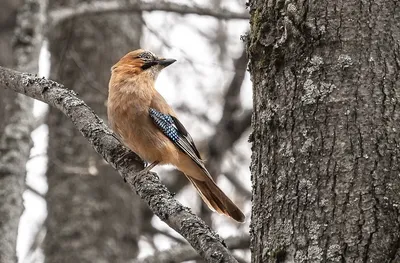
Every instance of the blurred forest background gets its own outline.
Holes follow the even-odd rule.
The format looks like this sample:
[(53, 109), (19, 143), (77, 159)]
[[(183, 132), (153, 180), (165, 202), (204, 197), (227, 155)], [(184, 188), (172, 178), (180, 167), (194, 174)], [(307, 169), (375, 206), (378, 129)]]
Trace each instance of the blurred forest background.
[[(129, 4), (128, 0), (106, 1), (62, 0), (42, 1), (2, 0), (0, 12), (0, 66), (38, 74), (55, 80), (74, 90), (106, 122), (106, 103), (111, 66), (127, 52), (142, 47), (162, 56), (174, 58), (179, 61), (159, 76), (156, 87), (175, 109), (197, 143), (210, 171), (217, 179), (218, 183), (249, 217), (250, 209), (250, 148), (247, 142), (251, 117), (251, 87), (247, 70), (247, 60), (243, 42), (239, 37), (248, 30), (248, 15), (241, 1), (202, 1), (154, 2), (142, 11), (134, 8), (130, 12), (112, 11), (95, 12), (101, 9)], [(0, 89), (0, 166), (2, 174), (13, 174), (0, 180), (0, 215), (3, 223), (0, 228), (2, 262), (15, 262), (15, 238), (19, 238), (17, 244), (18, 262), (129, 262), (137, 258), (141, 259), (161, 250), (168, 250), (176, 244), (186, 244), (183, 239), (158, 219), (129, 188), (120, 177), (93, 149), (62, 113), (11, 91)], [(168, 167), (157, 168), (162, 180), (184, 205), (189, 206), (224, 238), (229, 237), (243, 263), (249, 260), (248, 224), (238, 225), (226, 218), (212, 213), (203, 205), (194, 189), (182, 174)], [(71, 7), (83, 12), (70, 16)], [(32, 19), (28, 13), (35, 13)], [(39, 28), (44, 24), (44, 32)]]
[[(248, 219), (246, 224), (239, 225), (206, 209), (184, 177), (169, 167), (158, 169), (162, 180), (182, 203), (190, 207), (226, 240), (228, 251), (201, 221), (188, 219), (191, 215), (181, 206), (178, 211), (169, 208), (170, 204), (177, 206), (175, 200), (162, 191), (146, 192), (153, 177), (128, 178), (127, 183), (96, 154), (63, 114), (3, 88), (27, 94), (57, 106), (67, 114), (67, 100), (71, 94), (47, 80), (38, 79), (0, 67), (0, 257), (0, 263), (18, 262), (165, 262), (202, 261), (186, 242), (157, 218), (129, 188), (128, 184), (141, 195), (162, 218), (181, 233), (200, 254), (210, 262), (236, 262), (229, 251), (233, 251), (238, 262), (250, 262), (255, 262), (400, 262), (400, 77), (400, 1), (299, 1), (295, 0), (275, 1), (250, 0), (246, 3), (235, 1), (135, 2), (131, 1), (27, 0), (3, 0), (0, 12), (0, 65), (51, 78), (74, 90), (100, 116), (105, 120), (107, 87), (111, 66), (126, 52), (141, 47), (179, 61), (159, 75), (157, 88), (173, 106), (192, 134), (207, 162), (208, 168), (223, 189), (244, 211)], [(124, 175), (132, 172), (130, 166), (110, 157), (119, 154), (116, 144), (105, 154), (91, 141), (98, 151)], [(68, 110), (76, 113), (83, 103), (76, 100)], [(253, 86), (250, 90), (246, 53)], [(250, 164), (250, 151), (247, 139), (252, 143)], [(155, 209), (161, 203), (164, 212)], [(103, 137), (111, 136), (103, 131)]]

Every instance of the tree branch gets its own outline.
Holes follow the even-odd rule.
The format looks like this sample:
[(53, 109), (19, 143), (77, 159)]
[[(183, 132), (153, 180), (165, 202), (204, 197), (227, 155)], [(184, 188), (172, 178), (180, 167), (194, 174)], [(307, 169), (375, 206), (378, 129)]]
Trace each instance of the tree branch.
[(209, 16), (214, 18), (227, 20), (228, 19), (249, 19), (249, 15), (248, 12), (235, 12), (224, 9), (217, 9), (195, 6), (191, 6), (169, 2), (128, 2), (122, 5), (117, 1), (109, 1), (105, 2), (101, 1), (96, 1), (98, 2), (84, 3), (80, 4), (72, 8), (67, 7), (54, 10), (50, 12), (49, 16), (52, 26), (55, 26), (64, 21), (71, 18), (86, 15), (94, 15), (108, 13), (125, 13), (143, 11), (161, 11), (178, 13), (182, 15), (193, 14), (203, 16)]
[(238, 262), (224, 245), (224, 241), (199, 218), (188, 209), (175, 200), (170, 192), (160, 182), (158, 177), (154, 172), (138, 177), (137, 172), (143, 168), (142, 163), (136, 155), (124, 148), (100, 118), (81, 100), (77, 98), (74, 92), (53, 81), (40, 78), (27, 74), (0, 67), (0, 88), (6, 88), (42, 101), (62, 111), (90, 143), (95, 150), (109, 163), (113, 166), (128, 183), (131, 188), (148, 204), (150, 208), (159, 218), (184, 237), (199, 254), (208, 262)]
[(45, 199), (45, 194), (40, 193), (40, 192), (30, 185), (27, 184), (25, 185), (26, 189), (27, 190), (31, 192), (37, 196), (43, 199)]
[(225, 178), (231, 182), (231, 183), (239, 193), (240, 193), (245, 197), (249, 199), (252, 197), (251, 192), (245, 188), (243, 184), (238, 178), (238, 174), (237, 174), (230, 172), (224, 172), (224, 174)]
[(236, 119), (233, 116), (241, 109), (240, 94), (241, 89), (245, 76), (247, 63), (248, 61), (245, 49), (243, 49), (241, 56), (234, 61), (235, 74), (225, 94), (225, 102), (222, 117), (217, 126), (216, 131), (209, 143), (210, 151), (210, 155), (223, 155), (242, 134), (251, 124), (251, 111), (246, 111), (242, 118)]
[(226, 91), (224, 98), (224, 104), (222, 117), (217, 125), (216, 130), (214, 134), (209, 141), (208, 146), (209, 161), (206, 166), (210, 169), (210, 172), (216, 176), (221, 172), (221, 163), (225, 154), (251, 125), (251, 110), (247, 110), (242, 113), (241, 116), (236, 116), (238, 111), (242, 109), (242, 106), (240, 100), (240, 93), (242, 85), (246, 72), (247, 58), (245, 49), (243, 49), (242, 54), (234, 61), (235, 73), (231, 82)]
[[(187, 245), (182, 246), (178, 247), (175, 246), (169, 249), (160, 252), (154, 255), (141, 259), (134, 260), (130, 263), (163, 263), (167, 262), (172, 263), (179, 263), (185, 261), (200, 259), (198, 255), (193, 249), (193, 248)], [(237, 237), (231, 237), (226, 239), (227, 246), (231, 249), (248, 249), (250, 245), (250, 239), (248, 235)]]
[[(240, 100), (240, 93), (243, 81), (245, 76), (247, 63), (248, 61), (245, 48), (243, 48), (241, 55), (234, 62), (235, 73), (226, 91), (224, 98), (224, 105), (221, 119), (217, 125), (214, 135), (210, 139), (208, 143), (208, 160), (206, 166), (210, 173), (216, 178), (221, 172), (223, 158), (228, 150), (233, 147), (234, 143), (238, 140), (246, 129), (250, 127), (251, 121), (251, 110), (249, 115), (247, 111), (241, 118), (236, 117), (238, 111), (242, 109), (242, 106)], [(207, 218), (205, 222), (211, 222), (209, 209), (206, 209), (204, 204), (202, 204), (202, 214)], [(227, 179), (231, 179), (231, 177), (226, 177)]]

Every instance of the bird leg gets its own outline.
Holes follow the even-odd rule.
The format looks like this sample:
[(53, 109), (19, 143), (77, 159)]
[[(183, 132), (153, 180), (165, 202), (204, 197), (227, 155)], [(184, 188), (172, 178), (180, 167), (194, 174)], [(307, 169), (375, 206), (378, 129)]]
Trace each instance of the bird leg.
[(154, 162), (147, 166), (142, 170), (137, 173), (137, 176), (141, 176), (146, 174), (153, 168), (160, 163), (158, 162), (160, 161), (154, 161)]
[(112, 133), (111, 135), (117, 140), (119, 140), (117, 141), (123, 145), (124, 145), (124, 144), (119, 136), (113, 132)]
[(144, 170), (146, 174), (148, 172), (157, 165), (159, 164), (159, 161), (155, 161), (142, 170), (143, 172)]
[[(154, 161), (154, 162), (147, 166), (142, 170), (136, 173), (135, 176), (142, 176), (146, 174), (159, 163), (158, 161)], [(125, 177), (123, 178), (125, 183), (127, 183), (127, 181)]]

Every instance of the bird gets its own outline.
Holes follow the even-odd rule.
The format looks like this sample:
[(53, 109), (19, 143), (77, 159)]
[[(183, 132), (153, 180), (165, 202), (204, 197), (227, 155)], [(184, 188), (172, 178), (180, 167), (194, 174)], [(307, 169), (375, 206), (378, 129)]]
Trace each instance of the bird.
[(175, 112), (155, 88), (155, 82), (160, 72), (166, 67), (173, 64), (176, 60), (156, 56), (153, 52), (143, 49), (139, 49), (130, 52), (123, 56), (111, 69), (111, 75), (109, 83), (109, 91), (107, 105), (107, 111), (109, 123), (114, 133), (121, 139), (123, 144), (138, 155), (141, 159), (150, 164), (140, 172), (147, 173), (157, 165), (169, 164), (174, 166), (184, 174), (193, 185), (203, 200), (211, 210), (227, 216), (238, 222), (245, 222), (245, 217), (243, 213), (226, 195), (217, 185), (206, 168), (204, 161), (201, 157), (190, 134), (185, 127), (179, 120)]

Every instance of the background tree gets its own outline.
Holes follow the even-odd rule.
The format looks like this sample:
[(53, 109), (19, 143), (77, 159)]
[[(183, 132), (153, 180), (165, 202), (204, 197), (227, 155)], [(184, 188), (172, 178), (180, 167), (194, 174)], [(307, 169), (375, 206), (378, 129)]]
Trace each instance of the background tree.
[[(2, 238), (0, 244), (0, 262), (16, 262), (16, 246), (18, 222), (22, 212), (22, 194), (25, 188), (24, 184), (26, 171), (25, 166), (28, 160), (31, 144), (30, 134), (36, 125), (32, 114), (33, 106), (33, 100), (19, 94), (14, 94), (3, 90), (0, 94), (0, 115), (1, 119), (0, 126), (0, 234)], [(43, 31), (44, 13), (46, 9), (46, 3), (40, 0), (36, 2), (26, 1), (23, 6), (21, 1), (5, 1), (0, 12), (0, 47), (2, 51), (0, 55), (0, 65), (15, 68), (24, 72), (37, 73), (39, 53), (43, 37)]]
[(253, 145), (252, 165), (253, 201), (251, 228), (252, 262), (396, 262), (400, 260), (399, 244), (400, 236), (399, 212), (398, 208), (400, 199), (399, 154), (400, 116), (398, 112), (399, 105), (400, 47), (400, 7), (398, 2), (388, 1), (365, 2), (361, 1), (271, 1), (250, 1), (251, 27), (248, 43), (250, 66), (254, 88), (254, 108), (252, 141)]
[[(2, 162), (0, 170), (0, 212), (1, 216), (0, 223), (0, 234), (2, 237), (2, 242), (0, 242), (0, 262), (5, 262), (15, 260), (16, 254), (16, 244), (18, 221), (22, 211), (22, 201), (23, 181), (24, 175), (19, 174), (15, 176), (8, 176), (9, 171), (3, 171), (5, 164)], [(0, 11), (0, 50), (5, 51), (0, 53), (0, 65), (6, 67), (15, 68), (16, 62), (13, 57), (12, 40), (16, 23), (16, 16), (18, 8), (22, 5), (22, 1), (14, 1), (10, 0), (3, 3), (3, 7)], [(17, 96), (17, 93), (7, 90), (1, 90), (0, 93), (0, 123), (0, 135), (1, 141), (5, 141), (5, 128), (9, 122), (12, 107)], [(12, 149), (4, 149), (3, 143), (0, 143), (0, 152), (2, 156), (6, 150), (9, 151)], [(10, 218), (7, 221), (6, 217)]]
[[(139, 46), (143, 28), (147, 30), (146, 47), (162, 55), (178, 51), (181, 68), (170, 80), (161, 83), (176, 83), (174, 88), (167, 84), (164, 90), (178, 95), (173, 103), (183, 118), (194, 124), (192, 135), (201, 139), (200, 147), (213, 161), (209, 165), (215, 176), (223, 173), (224, 184), (233, 189), (237, 187), (244, 196), (234, 198), (238, 203), (244, 203), (249, 193), (242, 183), (242, 179), (231, 176), (237, 173), (243, 175), (243, 170), (226, 162), (238, 164), (244, 160), (242, 151), (237, 151), (237, 144), (243, 144), (243, 135), (249, 126), (251, 111), (241, 104), (240, 92), (244, 78), (246, 59), (241, 49), (229, 47), (228, 35), (223, 30), (232, 25), (220, 19), (246, 19), (248, 15), (221, 9), (223, 0), (211, 8), (198, 6), (193, 3), (187, 5), (164, 2), (150, 5), (146, 3), (134, 4), (123, 1), (71, 1), (65, 2), (51, 2), (48, 13), (46, 31), (52, 60), (51, 77), (76, 90), (95, 111), (104, 118), (106, 92), (110, 66), (123, 54)], [(160, 223), (157, 218), (134, 199), (121, 179), (90, 150), (66, 118), (55, 110), (50, 110), (47, 122), (49, 130), (49, 148), (47, 153), (32, 157), (34, 162), (35, 158), (48, 156), (48, 192), (46, 196), (48, 215), (45, 225), (40, 227), (41, 222), (33, 222), (29, 219), (29, 224), (38, 228), (28, 256), (23, 258), (24, 262), (42, 262), (42, 258), (35, 256), (37, 249), (44, 248), (44, 258), (47, 262), (78, 261), (125, 261), (138, 256), (139, 238), (152, 246), (153, 251), (171, 246), (172, 242), (185, 243)], [(219, 63), (212, 62), (215, 56), (209, 56), (205, 64), (199, 61), (199, 56), (191, 57), (176, 44), (182, 40), (165, 37), (174, 29), (174, 23), (163, 23), (161, 34), (152, 28), (161, 21), (171, 21), (171, 17), (177, 22), (184, 23), (199, 35), (206, 37), (212, 34), (210, 47), (218, 50)], [(141, 11), (153, 12), (157, 10), (213, 17), (198, 25), (195, 21), (202, 18), (168, 16), (166, 12), (162, 19), (152, 19), (153, 13), (142, 18)], [(188, 193), (194, 194), (194, 189), (185, 190), (184, 185), (176, 188), (175, 179), (166, 178), (165, 182), (193, 207), (197, 206), (194, 198), (187, 198)], [(223, 224), (225, 218), (212, 216), (208, 211), (202, 215), (209, 222), (230, 229), (237, 227), (232, 224)], [(28, 134), (25, 141), (18, 141), (21, 149), (25, 149), (25, 160), (18, 162), (23, 174), (30, 147)], [(13, 219), (14, 229), (10, 255), (15, 255), (16, 222), (22, 207), (20, 202), (18, 206), (10, 204), (19, 211)], [(248, 237), (243, 239), (228, 239), (233, 248), (247, 248)], [(37, 64), (38, 57), (30, 60), (22, 60), (17, 56), (20, 62), (27, 67), (18, 69), (32, 72), (32, 66)], [(43, 29), (42, 23), (46, 18), (40, 21), (25, 20), (26, 25)], [(31, 8), (23, 9), (34, 13), (40, 0), (27, 0)], [(209, 81), (201, 83), (202, 77), (211, 74), (214, 80), (224, 81), (224, 84)], [(20, 188), (18, 195), (19, 201), (24, 187), (24, 175), (18, 178)], [(27, 185), (30, 191), (43, 198), (43, 191), (39, 191), (32, 185)], [(42, 125), (36, 146), (45, 143)], [(208, 32), (207, 24), (218, 24), (218, 31)], [(211, 107), (196, 106), (193, 102), (200, 100), (207, 103)], [(193, 253), (180, 253), (185, 259), (196, 258)], [(189, 79), (194, 88), (181, 89)], [(33, 122), (34, 118), (21, 117), (20, 120)], [(27, 134), (42, 121), (34, 122)], [(172, 176), (182, 182), (183, 175)], [(186, 245), (179, 251), (189, 251)], [(25, 112), (32, 114), (32, 107)], [(181, 72), (185, 72), (185, 78), (181, 77)], [(217, 115), (222, 111), (222, 119)], [(20, 238), (27, 239), (24, 233)], [(190, 94), (195, 90), (197, 95)]]
[[(49, 127), (49, 163), (47, 173), (49, 189), (46, 197), (48, 209), (48, 216), (46, 222), (47, 233), (44, 242), (44, 254), (46, 262), (105, 262), (126, 262), (138, 255), (138, 244), (143, 220), (141, 210), (141, 202), (123, 182), (116, 172), (91, 148), (69, 120), (61, 112), (54, 108), (50, 108), (47, 123)], [(139, 47), (141, 36), (141, 13), (132, 15), (107, 14), (102, 16), (73, 18), (62, 23), (51, 30), (49, 37), (49, 48), (52, 60), (51, 65), (52, 69), (51, 78), (73, 88), (102, 119), (107, 120), (106, 105), (110, 67), (122, 56), (129, 51)], [(80, 4), (84, 1), (60, 1), (52, 1), (50, 8), (56, 9)]]

